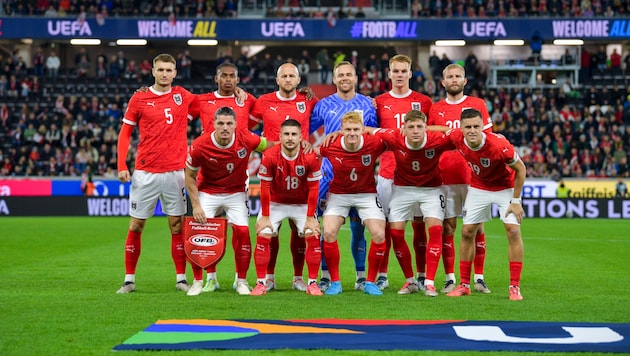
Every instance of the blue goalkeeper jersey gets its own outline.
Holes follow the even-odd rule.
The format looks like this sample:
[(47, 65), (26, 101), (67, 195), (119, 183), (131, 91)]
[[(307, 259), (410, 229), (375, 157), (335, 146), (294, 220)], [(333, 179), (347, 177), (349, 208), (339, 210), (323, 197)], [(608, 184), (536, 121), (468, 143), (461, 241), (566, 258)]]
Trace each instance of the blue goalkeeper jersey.
[(322, 126), (324, 126), (325, 134), (341, 130), (341, 119), (344, 114), (351, 111), (356, 111), (362, 113), (363, 121), (365, 126), (379, 127), (375, 109), (371, 98), (358, 93), (352, 99), (348, 101), (341, 99), (336, 93), (320, 100), (315, 106), (311, 116), (310, 127), (310, 133), (312, 133)]

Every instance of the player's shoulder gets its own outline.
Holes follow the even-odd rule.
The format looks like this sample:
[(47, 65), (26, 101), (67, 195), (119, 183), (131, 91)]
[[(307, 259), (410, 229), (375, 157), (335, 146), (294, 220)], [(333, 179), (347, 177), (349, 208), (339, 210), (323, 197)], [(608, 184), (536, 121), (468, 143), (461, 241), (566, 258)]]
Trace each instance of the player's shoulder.
[(195, 95), (193, 94), (185, 88), (181, 86), (173, 86), (171, 89), (172, 94), (192, 95)]
[(414, 90), (412, 90), (410, 95), (410, 99), (411, 98), (419, 100), (429, 101), (432, 102), (431, 98), (427, 95)]
[(214, 91), (210, 92), (209, 92), (198, 94), (197, 93), (197, 98), (200, 100), (211, 100), (216, 99), (216, 96)]

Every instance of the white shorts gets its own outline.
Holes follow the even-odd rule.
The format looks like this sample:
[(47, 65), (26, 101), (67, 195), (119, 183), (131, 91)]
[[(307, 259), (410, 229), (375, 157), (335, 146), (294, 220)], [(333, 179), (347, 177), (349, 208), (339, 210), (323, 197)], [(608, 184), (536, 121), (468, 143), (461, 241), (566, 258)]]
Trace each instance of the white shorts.
[(349, 214), (350, 208), (354, 207), (358, 212), (359, 216), (362, 221), (369, 219), (375, 219), (386, 220), (380, 203), (376, 194), (372, 193), (346, 194), (339, 194), (329, 193), (326, 209), (323, 215), (331, 215), (345, 217)]
[(468, 184), (453, 184), (451, 185), (444, 185), (446, 194), (446, 200), (445, 219), (456, 217), (462, 215), (462, 210), (466, 197), (468, 190)]
[(497, 204), (499, 208), (500, 218), (505, 224), (511, 224), (520, 225), (517, 220), (516, 216), (512, 213), (505, 217), (506, 212), (513, 196), (513, 188), (497, 191), (489, 191), (472, 188), (469, 188), (464, 207), (463, 216), (463, 224), (476, 224), (492, 220), (491, 209), (493, 204)]
[[(384, 178), (379, 175), (377, 178), (377, 195), (382, 206), (385, 216), (389, 219), (391, 208), (391, 202), (393, 198), (393, 179)], [(413, 208), (413, 217), (422, 217), (422, 212), (419, 205), (415, 205)]]
[[(304, 229), (306, 221), (308, 208), (308, 204), (283, 204), (274, 202), (270, 202), (269, 218), (273, 227), (273, 232), (268, 228), (263, 229), (260, 233), (278, 235), (278, 230), (282, 221), (286, 218), (292, 220), (296, 225), (299, 236), (304, 237)], [(262, 213), (262, 208), (258, 215), (258, 220), (260, 220)]]
[(438, 187), (421, 187), (399, 186), (393, 186), (393, 193), (390, 211), (389, 222), (399, 222), (412, 221), (415, 215), (414, 211), (421, 210), (421, 216), (435, 218), (440, 220), (444, 220), (445, 204), (445, 194), (442, 186)]
[(187, 208), (187, 203), (185, 191), (185, 179), (184, 170), (175, 171), (160, 173), (153, 173), (137, 170), (132, 175), (129, 201), (130, 207), (130, 216), (139, 219), (147, 219), (153, 216), (158, 199), (161, 200), (162, 210), (166, 215), (173, 216), (181, 216), (186, 214)]
[(249, 217), (248, 196), (246, 192), (242, 192), (229, 194), (210, 194), (203, 192), (199, 192), (199, 198), (200, 204), (206, 216), (211, 218), (221, 214), (223, 212), (225, 212), (229, 223), (239, 226), (249, 226)]

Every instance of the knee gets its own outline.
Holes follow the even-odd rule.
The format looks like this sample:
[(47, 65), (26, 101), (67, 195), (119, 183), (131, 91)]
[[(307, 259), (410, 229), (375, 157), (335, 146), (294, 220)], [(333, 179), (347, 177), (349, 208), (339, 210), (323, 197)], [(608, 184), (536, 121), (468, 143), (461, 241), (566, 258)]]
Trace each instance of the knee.
[(386, 242), (385, 241), (385, 235), (384, 231), (378, 231), (378, 232), (373, 233), (371, 237), (373, 242), (378, 244)]

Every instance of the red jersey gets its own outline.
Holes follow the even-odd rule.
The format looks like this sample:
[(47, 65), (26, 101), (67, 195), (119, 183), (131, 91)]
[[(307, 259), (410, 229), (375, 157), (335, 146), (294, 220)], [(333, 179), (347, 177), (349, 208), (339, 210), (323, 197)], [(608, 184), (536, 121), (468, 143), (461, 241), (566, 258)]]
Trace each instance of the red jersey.
[(241, 129), (242, 128), (250, 129), (257, 125), (256, 121), (250, 119), (250, 113), (257, 99), (252, 94), (247, 93), (248, 96), (246, 102), (238, 101), (235, 95), (227, 96), (221, 96), (217, 90), (211, 93), (199, 94), (195, 103), (198, 107), (197, 111), (199, 111), (203, 130), (203, 132), (209, 132), (215, 130), (213, 125), (215, 112), (222, 107), (230, 107), (236, 114), (237, 128)]
[(199, 170), (198, 179), (198, 190), (211, 194), (230, 194), (246, 191), (247, 169), (250, 153), (258, 147), (262, 140), (260, 136), (245, 130), (236, 130), (232, 142), (225, 146), (220, 145), (214, 138), (214, 132), (206, 132), (193, 141), (189, 149), (186, 164), (190, 169)]
[(384, 130), (386, 129), (380, 129), (375, 132), (375, 135), (383, 140), (388, 145), (388, 152), (390, 152), (395, 156), (396, 168), (396, 174), (394, 178), (394, 184), (400, 186), (435, 187), (442, 185), (442, 181), (439, 173), (438, 166), (439, 158), (443, 152), (456, 148), (445, 134), (437, 132), (426, 132), (424, 142), (419, 148), (412, 148), (407, 144), (405, 136), (402, 135), (398, 129)]
[(503, 135), (492, 133), (484, 133), (484, 137), (481, 145), (475, 149), (471, 149), (465, 142), (463, 132), (459, 129), (449, 131), (448, 136), (457, 149), (463, 156), (472, 170), (472, 176), (470, 186), (474, 188), (490, 191), (498, 191), (514, 187), (514, 171), (507, 166), (516, 162), (519, 158), (513, 147)]
[(322, 156), (328, 158), (332, 166), (334, 176), (329, 187), (329, 192), (339, 194), (376, 193), (376, 185), (374, 174), (376, 159), (385, 151), (386, 146), (378, 137), (368, 134), (363, 134), (361, 140), (358, 150), (353, 152), (347, 151), (343, 137), (338, 139), (327, 147), (320, 146), (320, 151)]
[(295, 96), (291, 98), (283, 98), (276, 92), (261, 95), (256, 102), (251, 112), (253, 119), (259, 123), (263, 123), (264, 136), (273, 141), (279, 140), (281, 123), (289, 118), (297, 120), (301, 125), (302, 138), (307, 139), (309, 138), (310, 117), (314, 107), (318, 101), (317, 97), (306, 101), (306, 95), (302, 93), (297, 92)]
[(130, 100), (122, 122), (133, 126), (137, 126), (140, 134), (135, 165), (135, 169), (155, 173), (159, 173), (180, 170), (185, 167), (186, 150), (188, 143), (187, 137), (188, 123), (191, 118), (198, 116), (198, 112), (194, 112), (192, 105), (195, 99), (194, 95), (182, 87), (175, 86), (165, 93), (156, 92), (151, 86), (146, 92), (135, 92)]
[(321, 159), (314, 153), (304, 154), (300, 148), (296, 157), (289, 158), (282, 152), (281, 145), (276, 145), (265, 151), (261, 163), (259, 170), (258, 177), (262, 180), (271, 182), (271, 201), (282, 204), (308, 204), (309, 182), (316, 182), (320, 180), (322, 176), (321, 169)]
[[(407, 113), (411, 110), (417, 110), (423, 112), (428, 118), (432, 103), (431, 99), (427, 96), (415, 91), (411, 90), (407, 93), (402, 95), (395, 94), (391, 91), (380, 95), (376, 97), (377, 109), (377, 115), (381, 128), (390, 129), (400, 129), (404, 124), (404, 119)], [(384, 178), (389, 179), (393, 179), (396, 168), (396, 161), (392, 152), (386, 151), (381, 157), (379, 175)]]
[[(481, 112), (484, 124), (483, 128), (484, 132), (492, 132), (492, 122), (484, 100), (478, 97), (465, 96), (456, 102), (451, 102), (445, 99), (439, 101), (433, 104), (428, 119), (428, 125), (438, 125), (447, 126), (451, 128), (460, 128), (460, 117), (463, 110), (468, 109), (475, 109)], [(470, 169), (461, 155), (456, 152), (445, 152), (440, 159), (439, 169), (441, 173), (444, 185), (461, 184), (470, 184), (470, 178), (471, 174)]]

